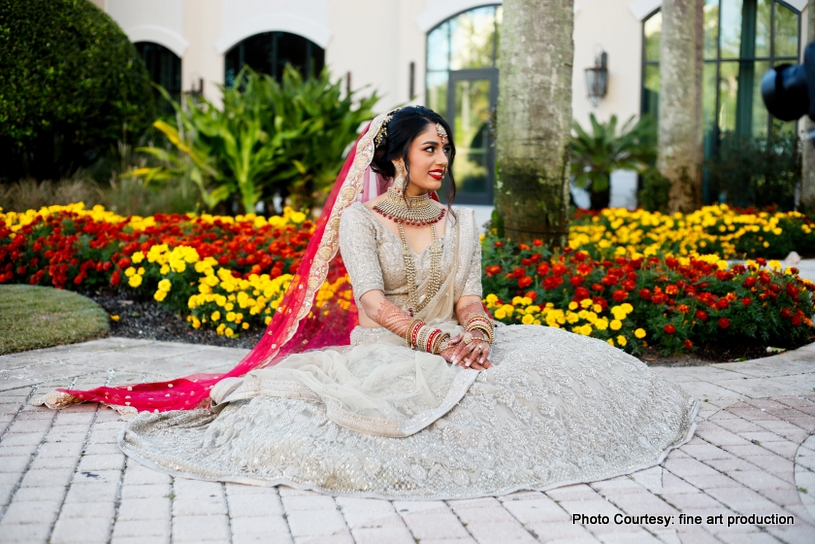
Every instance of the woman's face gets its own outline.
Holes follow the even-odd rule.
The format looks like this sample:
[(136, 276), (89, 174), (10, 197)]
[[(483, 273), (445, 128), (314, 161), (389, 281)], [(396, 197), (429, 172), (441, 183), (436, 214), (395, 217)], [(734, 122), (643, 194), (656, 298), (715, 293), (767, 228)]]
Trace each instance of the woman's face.
[[(410, 166), (410, 178), (406, 194), (410, 196), (415, 196), (431, 191), (438, 191), (442, 185), (442, 180), (449, 164), (448, 155), (451, 148), (448, 140), (437, 132), (436, 124), (428, 123), (425, 130), (412, 141), (408, 153), (408, 158)], [(402, 164), (402, 160), (394, 162), (398, 168)]]

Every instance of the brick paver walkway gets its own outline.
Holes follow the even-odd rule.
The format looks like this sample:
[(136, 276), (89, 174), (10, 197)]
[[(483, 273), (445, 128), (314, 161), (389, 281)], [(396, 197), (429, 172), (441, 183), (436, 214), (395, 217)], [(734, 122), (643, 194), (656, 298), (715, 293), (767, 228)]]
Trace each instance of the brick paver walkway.
[[(682, 448), (673, 451), (661, 466), (611, 480), (561, 488), (544, 493), (522, 492), (503, 497), (456, 501), (392, 501), (333, 498), (286, 488), (265, 488), (195, 481), (162, 475), (126, 458), (115, 444), (122, 425), (116, 412), (93, 405), (80, 405), (58, 412), (28, 405), (29, 400), (57, 386), (87, 386), (169, 378), (193, 372), (227, 368), (245, 352), (235, 349), (110, 338), (86, 343), (0, 357), (0, 542), (218, 542), (319, 543), (443, 543), (566, 542), (763, 543), (768, 542), (815, 543), (815, 346), (762, 360), (706, 366), (657, 369), (703, 400), (696, 437)], [(729, 516), (792, 516), (795, 525), (756, 524), (747, 518), (728, 527)], [(667, 527), (641, 516), (672, 516)], [(573, 524), (573, 513), (592, 517)]]

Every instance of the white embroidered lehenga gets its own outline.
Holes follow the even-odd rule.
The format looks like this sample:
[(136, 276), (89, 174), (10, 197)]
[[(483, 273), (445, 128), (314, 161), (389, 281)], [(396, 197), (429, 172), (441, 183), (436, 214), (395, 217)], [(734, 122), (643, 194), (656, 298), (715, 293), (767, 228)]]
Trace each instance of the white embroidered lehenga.
[[(606, 479), (658, 464), (670, 449), (683, 443), (693, 434), (696, 402), (676, 385), (658, 376), (641, 362), (602, 341), (547, 327), (514, 325), (495, 327), (496, 341), (490, 357), (495, 367), (481, 372), (450, 365), (443, 358), (407, 348), (404, 339), (382, 328), (355, 328), (349, 345), (291, 355), (275, 366), (221, 381), (212, 391), (213, 409), (141, 414), (123, 429), (119, 444), (127, 454), (160, 471), (193, 478), (263, 485), (284, 485), (336, 495), (396, 499), (458, 499), (503, 494), (522, 489), (541, 490), (572, 483)], [(407, 280), (399, 238), (387, 229), (358, 201), (343, 211), (339, 228), (339, 244), (357, 297), (371, 289), (382, 289), (388, 299), (404, 309), (407, 304)], [(454, 334), (462, 330), (455, 320), (454, 301), (465, 295), (481, 295), (480, 242), (472, 210), (456, 207), (445, 223), (442, 260), (445, 283), (418, 316)], [(426, 291), (431, 259), (427, 251), (414, 255), (419, 294)]]

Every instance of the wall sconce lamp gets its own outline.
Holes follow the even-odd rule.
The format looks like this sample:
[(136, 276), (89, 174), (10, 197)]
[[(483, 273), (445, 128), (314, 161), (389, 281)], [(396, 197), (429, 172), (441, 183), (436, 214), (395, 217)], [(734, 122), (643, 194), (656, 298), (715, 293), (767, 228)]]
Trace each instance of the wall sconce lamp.
[(601, 99), (606, 95), (608, 86), (607, 53), (601, 50), (595, 58), (595, 66), (586, 69), (586, 80), (588, 92), (588, 97), (594, 107), (596, 107)]

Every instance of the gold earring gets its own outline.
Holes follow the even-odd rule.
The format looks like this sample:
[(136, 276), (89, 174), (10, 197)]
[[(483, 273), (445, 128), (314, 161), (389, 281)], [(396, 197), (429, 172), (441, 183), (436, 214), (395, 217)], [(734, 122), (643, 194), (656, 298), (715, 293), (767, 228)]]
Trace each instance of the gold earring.
[(393, 182), (392, 187), (398, 191), (402, 192), (406, 184), (406, 179), (404, 169), (400, 166), (396, 166), (396, 174)]

